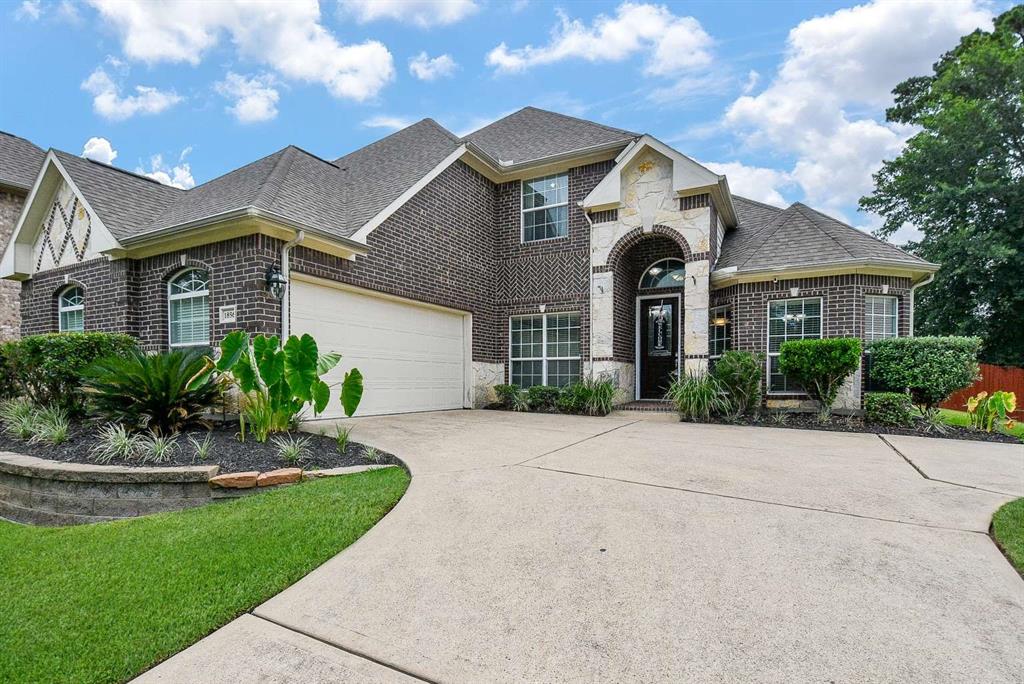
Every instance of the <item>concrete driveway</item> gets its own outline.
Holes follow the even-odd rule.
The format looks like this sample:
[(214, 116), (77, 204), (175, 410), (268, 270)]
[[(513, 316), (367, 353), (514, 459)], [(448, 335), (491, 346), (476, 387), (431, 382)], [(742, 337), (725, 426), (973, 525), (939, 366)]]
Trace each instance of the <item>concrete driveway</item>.
[(623, 416), (596, 418), (465, 411), (358, 419), (352, 437), (401, 455), (414, 472), (411, 488), (395, 510), (357, 543), (278, 596), (141, 677), (142, 681), (452, 681), (708, 681), (851, 682), (1024, 681), (1024, 583), (986, 535), (991, 515), (1003, 503), (1024, 494), (1024, 446), (762, 428), (693, 425)]

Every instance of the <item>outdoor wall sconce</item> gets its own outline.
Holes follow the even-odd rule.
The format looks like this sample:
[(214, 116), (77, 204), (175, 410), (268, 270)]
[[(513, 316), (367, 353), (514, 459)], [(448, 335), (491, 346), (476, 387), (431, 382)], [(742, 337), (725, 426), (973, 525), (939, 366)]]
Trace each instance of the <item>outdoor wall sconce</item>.
[(287, 279), (276, 265), (273, 265), (268, 268), (266, 276), (266, 284), (268, 292), (278, 301), (282, 300), (288, 282)]

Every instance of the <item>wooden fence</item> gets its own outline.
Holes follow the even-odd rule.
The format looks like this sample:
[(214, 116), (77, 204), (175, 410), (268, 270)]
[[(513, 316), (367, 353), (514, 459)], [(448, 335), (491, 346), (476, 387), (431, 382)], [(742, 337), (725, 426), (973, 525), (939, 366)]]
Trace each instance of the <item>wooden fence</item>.
[(975, 395), (981, 391), (993, 392), (999, 390), (1015, 392), (1017, 397), (1017, 411), (1013, 414), (1016, 419), (1024, 420), (1024, 368), (999, 366), (987, 364), (980, 364), (981, 378), (972, 385), (951, 395), (941, 406), (948, 409), (965, 410), (964, 406), (968, 398)]

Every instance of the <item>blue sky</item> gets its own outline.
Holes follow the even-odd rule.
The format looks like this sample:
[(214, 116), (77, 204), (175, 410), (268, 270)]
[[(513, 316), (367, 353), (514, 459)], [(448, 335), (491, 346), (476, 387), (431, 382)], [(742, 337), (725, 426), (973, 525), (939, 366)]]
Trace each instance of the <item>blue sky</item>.
[[(774, 203), (803, 201), (869, 230), (879, 219), (856, 211), (856, 199), (871, 189), (870, 175), (884, 158), (895, 156), (913, 130), (884, 123), (892, 86), (910, 75), (928, 73), (930, 64), (976, 26), (987, 28), (1002, 6), (976, 0), (850, 3), (834, 2), (566, 2), (462, 0), (310, 0), (279, 4), (180, 0), (158, 4), (113, 0), (19, 0), (0, 6), (0, 71), (5, 93), (0, 98), (0, 128), (41, 145), (82, 154), (186, 187), (201, 183), (292, 143), (330, 160), (428, 115), (460, 135), (528, 104), (652, 135), (729, 177), (734, 192)], [(910, 226), (898, 238), (914, 236)]]

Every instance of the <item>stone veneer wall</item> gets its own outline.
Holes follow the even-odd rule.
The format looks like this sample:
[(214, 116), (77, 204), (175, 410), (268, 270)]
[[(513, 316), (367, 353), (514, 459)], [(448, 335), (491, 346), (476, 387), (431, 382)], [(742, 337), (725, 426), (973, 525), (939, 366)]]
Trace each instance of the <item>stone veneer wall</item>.
[[(765, 355), (767, 348), (767, 311), (769, 301), (794, 298), (791, 288), (798, 288), (795, 297), (822, 297), (823, 337), (855, 337), (864, 339), (864, 297), (870, 294), (894, 296), (899, 300), (897, 328), (900, 336), (910, 335), (910, 278), (858, 274), (761, 281), (734, 285), (715, 290), (711, 294), (711, 307), (729, 305), (731, 321), (731, 348)], [(861, 374), (859, 370), (846, 384), (837, 403), (838, 408), (859, 409), (861, 401)], [(776, 402), (794, 399), (782, 405), (799, 406), (799, 395), (776, 395)], [(883, 286), (888, 286), (888, 292), (883, 292)]]
[[(0, 280), (0, 342), (20, 338), (20, 299), (21, 285), (15, 281)], [(21, 193), (3, 189), (0, 193), (0, 253), (5, 248), (11, 237), (24, 203), (25, 195)]]

